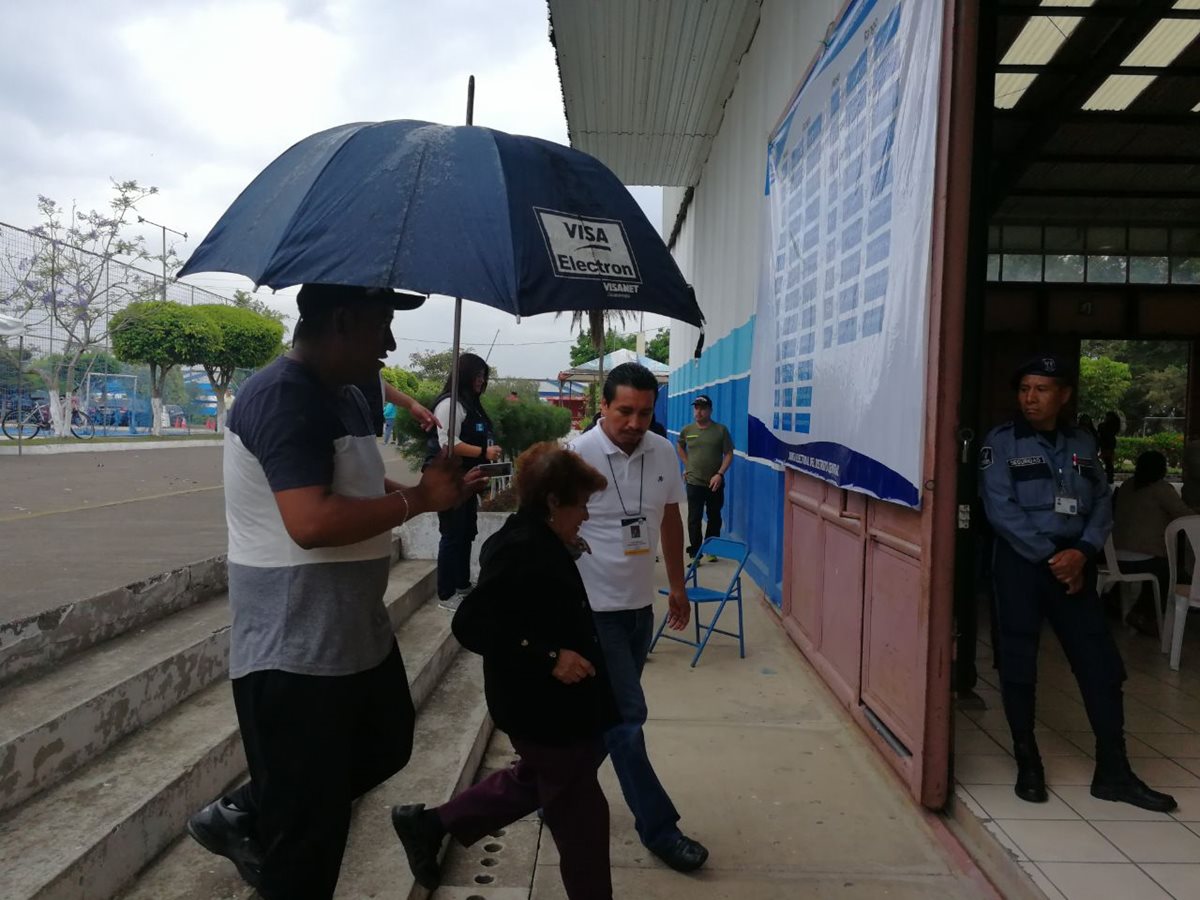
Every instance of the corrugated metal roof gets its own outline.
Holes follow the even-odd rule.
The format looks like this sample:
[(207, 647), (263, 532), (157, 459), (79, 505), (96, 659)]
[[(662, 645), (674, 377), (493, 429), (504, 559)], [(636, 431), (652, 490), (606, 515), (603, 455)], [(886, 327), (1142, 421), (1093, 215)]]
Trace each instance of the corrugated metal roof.
[(737, 64), (754, 34), (762, 0), (609, 0), (582, 3), (577, 0), (548, 0), (552, 39), (555, 44), (571, 145), (602, 159), (626, 184), (689, 185), (696, 183), (736, 77)]
[[(1050, 62), (1078, 25), (1083, 21), (1083, 17), (1067, 16), (1039, 16), (1029, 18), (1016, 39), (1002, 59), (1002, 64), (1023, 65), (1044, 65)], [(999, 74), (996, 79), (994, 105), (998, 108), (1013, 108), (1037, 76), (1030, 74)], [(1092, 6), (1095, 0), (1041, 0), (1041, 6), (1068, 6), (1085, 8)]]
[[(1200, 34), (1200, 21), (1161, 20), (1125, 59), (1122, 65), (1167, 68)], [(1124, 110), (1154, 81), (1156, 76), (1113, 75), (1109, 77), (1083, 106), (1084, 110)], [(1177, 9), (1200, 9), (1200, 0), (1180, 0), (1173, 5)]]

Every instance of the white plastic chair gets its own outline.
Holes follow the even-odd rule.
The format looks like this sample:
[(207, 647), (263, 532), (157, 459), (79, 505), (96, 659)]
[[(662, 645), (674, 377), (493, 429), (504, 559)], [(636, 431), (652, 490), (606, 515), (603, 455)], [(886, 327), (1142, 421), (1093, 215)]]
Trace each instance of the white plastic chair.
[(1136, 593), (1128, 589), (1134, 585), (1149, 582), (1153, 592), (1155, 609), (1159, 632), (1165, 639), (1164, 618), (1160, 588), (1157, 577), (1151, 573), (1123, 573), (1120, 569), (1116, 550), (1110, 533), (1104, 545), (1104, 565), (1098, 566), (1097, 593), (1102, 596), (1112, 584), (1121, 584), (1122, 610), (1122, 621), (1128, 615), (1136, 598)]
[(1169, 523), (1165, 532), (1165, 538), (1168, 557), (1173, 613), (1166, 617), (1162, 648), (1165, 653), (1170, 644), (1170, 669), (1179, 670), (1183, 637), (1189, 608), (1200, 608), (1200, 579), (1193, 575), (1192, 583), (1188, 585), (1178, 583), (1178, 563), (1177, 558), (1178, 536), (1180, 532), (1185, 534), (1195, 553), (1200, 548), (1200, 515), (1191, 515), (1178, 518)]

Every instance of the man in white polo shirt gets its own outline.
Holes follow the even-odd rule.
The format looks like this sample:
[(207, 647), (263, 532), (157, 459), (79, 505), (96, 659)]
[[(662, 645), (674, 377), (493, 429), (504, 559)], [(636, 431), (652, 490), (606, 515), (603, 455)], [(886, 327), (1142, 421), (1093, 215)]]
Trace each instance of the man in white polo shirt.
[(660, 540), (670, 588), (668, 617), (671, 628), (682, 629), (689, 623), (690, 606), (684, 589), (683, 524), (679, 508), (685, 492), (674, 448), (669, 441), (649, 431), (659, 384), (653, 374), (640, 364), (628, 363), (615, 367), (605, 381), (599, 424), (572, 442), (571, 448), (608, 479), (608, 487), (589, 500), (588, 515), (579, 532), (592, 550), (577, 562), (588, 594), (622, 722), (606, 733), (605, 742), (642, 843), (669, 866), (683, 872), (696, 870), (706, 862), (708, 850), (678, 828), (679, 815), (649, 762), (643, 729), (648, 714), (640, 679), (652, 639), (655, 560)]

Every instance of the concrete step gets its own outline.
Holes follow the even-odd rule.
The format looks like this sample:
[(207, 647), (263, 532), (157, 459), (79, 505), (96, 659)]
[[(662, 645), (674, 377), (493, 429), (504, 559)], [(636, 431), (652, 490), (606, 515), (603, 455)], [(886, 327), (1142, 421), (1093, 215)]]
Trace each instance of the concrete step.
[[(383, 896), (392, 899), (426, 897), (427, 893), (415, 887), (401, 849), (390, 826), (389, 809), (395, 803), (413, 801), (435, 804), (443, 802), (471, 781), (485, 751), (492, 728), (483, 698), (480, 658), (460, 651), (418, 715), (413, 759), (403, 771), (362, 798), (356, 806), (337, 896), (357, 900)], [(123, 900), (249, 900), (255, 893), (241, 881), (231, 863), (207, 852), (188, 837), (179, 840), (118, 897)]]
[[(72, 599), (55, 608), (10, 621), (0, 621), (0, 686), (38, 670), (43, 670), (66, 658), (175, 613), (227, 590), (227, 572), (225, 555), (195, 561), (189, 565), (82, 599)], [(400, 530), (393, 530), (391, 556), (393, 564), (403, 556)]]
[(227, 586), (227, 571), (224, 555), (198, 561), (187, 566), (86, 598), (76, 599), (35, 615), (0, 623), (0, 685), (36, 670), (44, 669), (63, 659), (181, 610), (225, 590)]
[[(71, 657), (52, 671), (32, 675), (0, 690), (0, 813), (52, 785), (105, 750), (121, 738), (146, 725), (199, 690), (227, 676), (229, 614), (227, 597), (222, 594)], [(393, 624), (397, 628), (432, 594), (435, 568), (425, 561), (400, 561), (391, 571), (386, 597)]]
[[(50, 788), (0, 818), (0, 871), (4, 871), (4, 900), (103, 900), (118, 891), (182, 832), (187, 816), (244, 776), (245, 765), (230, 688), (223, 680), (202, 690)], [(432, 600), (419, 607), (404, 624), (398, 636), (416, 703), (422, 703), (458, 649), (449, 627), (449, 616)], [(405, 563), (405, 567), (421, 572), (415, 583), (428, 592), (428, 563)], [(394, 606), (411, 602), (406, 595), (395, 598)]]
[(356, 806), (335, 900), (366, 900), (374, 898), (427, 898), (428, 892), (416, 885), (390, 823), (390, 808), (396, 804), (422, 802), (429, 806), (441, 805), (472, 782), (489, 743), (493, 728), (484, 698), (481, 657), (461, 650), (417, 722), (412, 760), (399, 774), (362, 797)]

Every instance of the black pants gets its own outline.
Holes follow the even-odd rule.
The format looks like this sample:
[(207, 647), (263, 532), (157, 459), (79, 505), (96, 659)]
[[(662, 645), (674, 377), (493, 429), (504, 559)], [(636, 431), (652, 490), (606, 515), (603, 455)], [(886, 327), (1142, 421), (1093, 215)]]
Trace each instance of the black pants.
[(334, 895), (349, 827), (352, 801), (401, 770), (411, 756), (415, 714), (403, 661), (396, 645), (381, 665), (353, 675), (334, 677), (302, 675), (275, 670), (254, 672), (231, 682), (251, 779), (228, 798), (238, 807), (252, 813), (264, 857), (260, 893), (267, 900), (327, 900)]
[[(722, 528), (721, 512), (724, 504), (724, 485), (714, 491), (705, 485), (694, 485), (689, 483), (685, 486), (688, 505), (688, 522), (689, 544), (687, 551), (690, 556), (698, 555), (703, 539), (720, 536)], [(702, 517), (707, 514), (707, 526), (702, 534)]]
[(477, 534), (477, 520), (478, 498), (472, 497), (456, 508), (438, 513), (440, 538), (437, 562), (437, 590), (439, 599), (446, 600), (460, 589), (470, 586), (470, 561), (473, 542)]
[(1015, 736), (1033, 731), (1038, 643), (1043, 619), (1049, 620), (1076, 677), (1088, 716), (1098, 743), (1120, 740), (1124, 729), (1122, 685), (1126, 673), (1095, 589), (1095, 570), (1090, 561), (1085, 574), (1085, 587), (1081, 592), (1069, 596), (1044, 563), (1034, 564), (1018, 554), (1001, 537), (996, 539), (993, 569), (997, 630), (997, 658), (1006, 717)]

